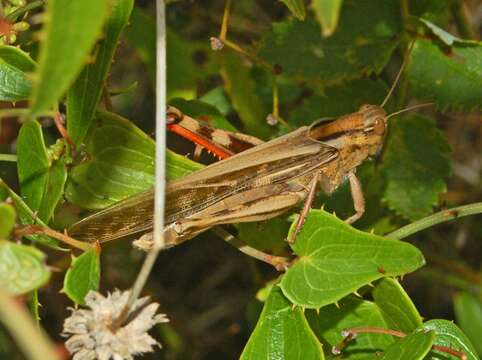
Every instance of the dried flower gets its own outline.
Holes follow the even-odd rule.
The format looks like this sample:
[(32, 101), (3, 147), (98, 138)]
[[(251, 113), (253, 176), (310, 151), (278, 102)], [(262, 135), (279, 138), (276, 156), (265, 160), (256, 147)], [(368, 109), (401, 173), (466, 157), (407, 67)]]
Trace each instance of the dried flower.
[(210, 39), (211, 49), (214, 51), (218, 51), (224, 48), (224, 44), (221, 39), (220, 39), (216, 37), (211, 37)]
[(90, 291), (85, 298), (86, 305), (91, 309), (72, 309), (72, 315), (64, 320), (63, 336), (70, 336), (65, 345), (69, 352), (74, 355), (72, 360), (110, 360), (133, 359), (133, 356), (148, 352), (152, 352), (154, 345), (162, 346), (146, 332), (156, 324), (169, 321), (165, 314), (156, 314), (159, 304), (155, 303), (148, 304), (149, 297), (137, 299), (129, 312), (126, 323), (114, 330), (113, 323), (118, 317), (127, 302), (129, 295), (129, 291), (123, 291), (116, 290), (105, 297), (94, 291)]

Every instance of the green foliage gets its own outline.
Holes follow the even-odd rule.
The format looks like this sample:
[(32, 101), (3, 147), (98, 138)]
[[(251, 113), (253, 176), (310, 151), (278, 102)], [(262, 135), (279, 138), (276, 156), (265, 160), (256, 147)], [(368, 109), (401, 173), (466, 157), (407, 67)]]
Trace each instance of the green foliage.
[[(469, 360), (478, 360), (481, 310), (476, 255), (470, 247), (480, 236), (479, 221), (467, 222), (462, 232), (448, 225), (441, 230), (427, 227), (458, 215), (444, 211), (428, 219), (403, 225), (431, 214), (441, 198), (451, 204), (476, 200), (480, 190), (447, 178), (451, 173), (449, 138), (457, 161), (454, 174), (463, 180), (477, 152), (472, 151), (479, 140), (464, 127), (474, 129), (472, 113), (480, 108), (482, 96), (482, 42), (461, 37), (473, 33), (458, 1), (420, 0), (301, 0), (218, 2), (167, 2), (167, 103), (215, 128), (243, 132), (268, 140), (320, 119), (334, 118), (358, 111), (363, 104), (381, 104), (406, 56), (408, 61), (385, 108), (388, 114), (420, 101), (433, 101), (436, 106), (422, 110), (424, 114), (391, 118), (382, 153), (357, 168), (366, 202), (366, 214), (351, 226), (324, 211), (312, 210), (292, 247), (286, 242), (295, 209), (261, 223), (248, 222), (225, 225), (226, 230), (254, 249), (242, 248), (268, 262), (276, 255), (286, 257), (287, 271), (276, 274), (262, 268), (261, 263), (226, 249), (226, 254), (190, 244), (160, 254), (159, 270), (147, 290), (162, 301), (176, 320), (162, 330), (165, 358), (232, 358), (239, 355), (240, 342), (252, 331), (240, 359), (429, 359), (458, 360), (436, 345), (463, 352)], [(1, 116), (24, 114), (27, 106), (30, 117), (19, 118), (20, 133), (0, 121), (1, 160), (10, 160), (15, 149), (18, 162), (0, 163), (0, 285), (15, 295), (32, 294), (32, 314), (38, 319), (39, 298), (46, 305), (59, 302), (54, 296), (64, 296), (81, 306), (88, 291), (100, 289), (100, 247), (90, 248), (77, 257), (61, 252), (58, 241), (37, 233), (17, 240), (15, 226), (33, 224), (62, 230), (85, 215), (84, 210), (99, 210), (155, 186), (155, 148), (152, 125), (156, 66), (156, 20), (151, 8), (131, 0), (33, 1), (24, 7), (23, 0), (5, 0), (2, 7), (6, 20), (41, 26), (37, 36), (30, 30), (17, 34), (20, 24), (1, 23), (16, 36), (17, 47), (0, 45), (0, 100), (11, 102)], [(141, 257), (127, 241), (102, 244), (102, 280), (107, 290), (114, 282), (130, 287)], [(184, 155), (194, 148), (176, 136), (168, 136), (168, 145), (177, 151), (166, 150), (167, 181), (184, 176), (218, 160), (203, 152), (194, 162)], [(318, 194), (312, 208), (322, 205), (345, 218), (354, 212), (349, 186), (345, 183), (334, 194)], [(407, 294), (398, 279), (424, 265), (423, 251), (427, 249), (443, 258), (443, 267), (431, 262), (429, 271), (411, 274)], [(455, 314), (461, 329), (446, 319), (424, 321), (409, 296), (414, 296), (424, 316), (452, 316), (443, 294), (453, 294), (456, 287)], [(49, 280), (50, 272), (41, 249), (47, 245), (49, 264), (65, 272), (62, 294), (54, 281), (45, 292), (39, 288)], [(209, 37), (218, 35), (225, 3), (231, 4), (226, 33), (220, 32), (220, 50), (209, 49)], [(394, 238), (425, 228), (416, 245), (381, 235), (399, 228)], [(57, 122), (62, 139), (47, 117), (65, 110), (68, 137)], [(58, 323), (49, 324), (61, 312), (42, 307), (40, 325), (58, 329)], [(455, 233), (470, 233), (456, 253), (450, 247)], [(465, 206), (462, 215), (480, 213), (481, 205), (477, 203)], [(250, 300), (249, 321), (238, 314)], [(252, 296), (260, 286), (264, 309)], [(343, 338), (346, 329), (357, 331), (356, 339)], [(254, 328), (254, 308), (262, 312)], [(449, 117), (438, 114), (450, 110)]]
[(318, 21), (320, 22), (322, 28), (322, 32), (325, 37), (331, 36), (336, 29), (337, 26), (343, 0), (312, 0), (312, 6)]
[(457, 321), (460, 327), (467, 336), (470, 339), (478, 353), (478, 354), (482, 354), (482, 344), (480, 340), (480, 336), (482, 333), (482, 305), (481, 301), (469, 293), (459, 293), (454, 300), (454, 308)]
[(285, 298), (279, 288), (276, 285), (271, 291), (267, 299), (264, 307), (257, 324), (240, 358), (241, 360), (262, 359), (307, 359), (320, 360), (324, 359), (322, 347), (310, 328), (305, 318), (301, 308), (293, 308), (292, 304)]
[(395, 276), (402, 275), (415, 270), (424, 264), (424, 259), (419, 250), (407, 243), (389, 239), (356, 230), (334, 216), (322, 211), (312, 210), (292, 247), (298, 258), (282, 278), (280, 285), (286, 297), (294, 304), (308, 308), (318, 308), (337, 301), (373, 281), (386, 276)]
[(373, 290), (372, 293), (373, 298), (376, 304), (379, 308), (389, 328), (401, 331), (405, 333), (409, 333), (413, 331), (422, 324), (422, 319), (414, 305), (407, 294), (399, 283), (395, 280), (391, 278), (385, 278), (380, 281)]
[(0, 238), (6, 238), (10, 233), (15, 223), (16, 214), (14, 209), (11, 205), (4, 203), (0, 203)]
[(390, 208), (396, 211), (408, 219), (415, 220), (430, 214), (434, 205), (438, 204), (438, 195), (446, 190), (444, 178), (450, 174), (450, 165), (448, 157), (450, 149), (445, 138), (437, 128), (432, 120), (418, 115), (412, 115), (392, 123), (389, 130), (390, 135), (386, 145), (382, 169), (387, 181), (384, 197)]
[(268, 112), (264, 105), (256, 95), (256, 84), (250, 75), (249, 69), (243, 66), (240, 59), (230, 54), (223, 54), (221, 74), (224, 81), (225, 89), (231, 100), (233, 107), (238, 113), (248, 133), (261, 138), (267, 138), (270, 132), (270, 130), (265, 120)]
[(142, 60), (145, 64), (153, 85), (155, 82), (156, 58), (155, 57), (156, 42), (155, 35), (155, 19), (149, 16), (136, 6), (133, 7), (130, 19), (130, 25), (126, 27), (125, 34), (129, 42), (132, 44)]
[[(0, 180), (0, 188), (4, 189), (8, 195), (12, 200), (16, 210), (19, 219), (22, 224), (27, 225), (36, 224), (46, 226), (46, 224), (39, 219), (35, 212), (30, 209), (28, 205), (24, 202), (22, 198), (15, 193), (1, 178)], [(44, 235), (29, 235), (26, 237), (30, 240), (52, 247), (57, 248), (57, 241), (51, 238)]]
[(472, 111), (481, 107), (482, 89), (482, 66), (482, 44), (478, 43), (458, 41), (453, 43), (448, 52), (444, 47), (428, 40), (421, 39), (416, 41), (411, 57), (411, 61), (407, 69), (408, 77), (413, 87), (414, 94), (418, 99), (433, 101), (439, 109), (444, 110), (451, 109), (465, 111)]
[(322, 94), (315, 94), (305, 99), (302, 105), (291, 113), (290, 122), (296, 126), (307, 125), (311, 124), (315, 120), (321, 118), (330, 118), (340, 116), (357, 111), (363, 104), (380, 104), (388, 91), (386, 85), (380, 80), (360, 79), (348, 82), (343, 85), (337, 85), (326, 88)]
[[(467, 356), (467, 360), (478, 360), (479, 358), (473, 346), (463, 332), (451, 321), (438, 319), (434, 320), (430, 320), (424, 323), (420, 328), (423, 331), (431, 331), (436, 335), (435, 340), (433, 343), (435, 345), (447, 347), (458, 351), (462, 351)], [(432, 350), (428, 356), (428, 359), (440, 359), (441, 355), (441, 351)], [(458, 358), (454, 356), (448, 356), (444, 353), (445, 359), (450, 360), (455, 360)], [(480, 334), (476, 341), (480, 341)]]
[(18, 295), (23, 294), (38, 288), (47, 282), (50, 276), (50, 271), (45, 262), (45, 255), (39, 250), (33, 247), (20, 244), (16, 244), (5, 240), (0, 240), (0, 286), (5, 289), (10, 293), (14, 295)]
[(306, 15), (306, 11), (305, 7), (304, 0), (279, 0), (285, 4), (293, 15), (300, 20), (304, 20)]
[[(352, 295), (341, 300), (338, 305), (329, 305), (322, 308), (317, 312), (312, 310), (307, 312), (307, 316), (310, 325), (315, 333), (323, 344), (327, 352), (343, 341), (342, 331), (346, 329), (361, 327), (368, 327), (387, 328), (388, 326), (383, 316), (380, 308), (373, 302), (355, 298)], [(384, 349), (395, 341), (392, 337), (381, 334), (360, 334), (355, 341), (349, 343), (342, 353), (350, 356), (349, 359), (356, 360), (368, 360), (373, 359), (373, 353)]]
[(86, 151), (89, 155), (89, 160), (78, 165), (71, 170), (65, 194), (69, 201), (88, 209), (95, 209), (104, 208), (118, 201), (152, 187), (154, 183), (155, 146), (153, 140), (139, 129), (132, 123), (116, 114), (102, 111), (96, 114), (90, 130), (85, 139)]
[(47, 8), (44, 16), (45, 26), (41, 33), (42, 42), (39, 57), (39, 64), (34, 75), (34, 86), (31, 99), (30, 110), (32, 114), (37, 115), (50, 109), (68, 89), (80, 72), (84, 63), (88, 60), (89, 54), (95, 42), (101, 34), (101, 28), (108, 14), (108, 0), (85, 0), (81, 1), (59, 0), (52, 0), (47, 3)]
[[(268, 62), (281, 65), (284, 74), (297, 75), (309, 80), (320, 79), (324, 84), (349, 80), (374, 72), (379, 73), (387, 63), (398, 42), (399, 33), (401, 29), (398, 1), (390, 0), (364, 0), (360, 1), (348, 0), (344, 1), (343, 16), (340, 20), (338, 31), (328, 38), (323, 40), (319, 26), (315, 21), (309, 18), (302, 22), (292, 19), (273, 24), (273, 29), (263, 37), (259, 52), (260, 56)], [(295, 43), (296, 51), (292, 50)]]
[(29, 97), (31, 90), (31, 83), (27, 75), (35, 69), (35, 63), (27, 53), (16, 47), (12, 46), (0, 45), (0, 101), (15, 101), (24, 100)]
[(64, 278), (64, 285), (63, 290), (71, 300), (78, 304), (85, 305), (84, 299), (88, 292), (92, 290), (98, 290), (100, 279), (100, 255), (97, 249), (93, 248), (85, 252), (78, 257), (72, 259), (72, 263)]
[(110, 12), (110, 16), (105, 25), (104, 32), (102, 40), (94, 52), (95, 56), (95, 61), (84, 68), (73, 85), (70, 88), (67, 95), (67, 115), (69, 120), (67, 129), (70, 135), (76, 144), (80, 144), (88, 130), (92, 120), (95, 110), (103, 91), (106, 91), (105, 83), (121, 33), (128, 21), (134, 2), (133, 0), (117, 0), (111, 4)]
[(50, 159), (46, 149), (40, 124), (34, 120), (29, 120), (23, 124), (18, 137), (17, 147), (18, 163), (18, 175), (20, 182), (21, 194), (28, 206), (33, 210), (38, 212), (37, 217), (47, 223), (48, 223), (53, 214), (54, 210), (62, 195), (67, 175), (66, 167), (62, 159)]
[(435, 338), (435, 335), (433, 331), (419, 331), (408, 335), (405, 337), (395, 342), (386, 349), (380, 359), (385, 360), (403, 360), (407, 359), (416, 360), (422, 360), (430, 350)]
[[(93, 123), (85, 139), (85, 149), (90, 159), (72, 168), (66, 188), (65, 195), (69, 201), (87, 209), (99, 209), (104, 208), (116, 202), (153, 187), (154, 181), (155, 145), (153, 140), (128, 120), (111, 112), (99, 111), (95, 116)], [(167, 178), (172, 179), (185, 175), (203, 167), (185, 157), (171, 152), (167, 152)]]

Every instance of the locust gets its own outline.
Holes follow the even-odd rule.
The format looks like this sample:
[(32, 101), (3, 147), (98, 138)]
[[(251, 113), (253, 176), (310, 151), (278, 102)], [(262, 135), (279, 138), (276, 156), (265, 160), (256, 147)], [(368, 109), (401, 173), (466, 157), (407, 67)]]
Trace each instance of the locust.
[[(384, 107), (400, 75), (400, 70), (394, 83), (381, 105), (364, 105), (356, 112), (327, 121), (316, 121), (309, 126), (304, 126), (283, 136), (264, 143), (257, 139), (243, 134), (229, 133), (196, 125), (195, 120), (183, 114), (178, 109), (169, 108), (167, 113), (168, 127), (178, 126), (185, 131), (197, 134), (200, 143), (207, 141), (217, 141), (219, 151), (218, 155), (224, 159), (179, 179), (167, 182), (166, 190), (165, 226), (163, 233), (166, 248), (179, 244), (218, 225), (266, 220), (275, 217), (304, 202), (295, 230), (287, 240), (293, 242), (301, 228), (311, 206), (318, 187), (329, 196), (344, 182), (349, 182), (355, 213), (344, 221), (350, 224), (359, 219), (366, 209), (361, 185), (356, 175), (357, 167), (367, 159), (378, 154), (382, 148), (387, 131), (387, 118), (409, 110), (430, 104), (422, 104), (387, 115)], [(150, 190), (122, 201), (83, 219), (71, 226), (68, 232), (72, 237), (89, 242), (104, 242), (135, 234), (147, 234), (140, 238), (152, 243), (154, 191)], [(278, 268), (279, 260), (264, 254), (260, 258), (273, 264)], [(232, 147), (242, 152), (233, 155)]]

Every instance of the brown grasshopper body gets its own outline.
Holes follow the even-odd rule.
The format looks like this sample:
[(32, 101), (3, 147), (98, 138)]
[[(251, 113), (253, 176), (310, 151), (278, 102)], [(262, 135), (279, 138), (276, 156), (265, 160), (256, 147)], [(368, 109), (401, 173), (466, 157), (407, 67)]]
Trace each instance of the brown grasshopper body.
[[(378, 152), (382, 148), (386, 127), (386, 114), (382, 107), (364, 104), (359, 111), (328, 122), (316, 122), (309, 126), (302, 127), (281, 137), (259, 145), (176, 180), (167, 183), (164, 238), (168, 247), (192, 238), (216, 225), (264, 220), (277, 216), (305, 200), (305, 210), (311, 203), (317, 183), (328, 195), (349, 178), (354, 200), (356, 214), (346, 221), (352, 222), (359, 218), (364, 210), (363, 196), (355, 174), (356, 169), (364, 160)], [(84, 219), (73, 225), (69, 230), (69, 235), (82, 240), (103, 242), (128, 235), (152, 231), (154, 191), (148, 191), (123, 201)]]

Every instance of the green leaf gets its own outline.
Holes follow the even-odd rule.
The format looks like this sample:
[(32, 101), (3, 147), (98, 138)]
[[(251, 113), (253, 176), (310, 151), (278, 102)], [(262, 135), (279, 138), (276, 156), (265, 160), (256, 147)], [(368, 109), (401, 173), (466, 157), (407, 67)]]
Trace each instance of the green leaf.
[(89, 155), (89, 159), (72, 168), (65, 192), (68, 200), (73, 203), (87, 209), (101, 209), (125, 198), (150, 188), (154, 186), (155, 145), (153, 140), (128, 120), (113, 113), (98, 111), (85, 139), (86, 151)]
[[(388, 276), (398, 276), (415, 270), (424, 264), (424, 259), (420, 251), (410, 244), (359, 231), (353, 228), (334, 216), (320, 210), (312, 210), (309, 215), (292, 248), (299, 257), (282, 278), (281, 287), (286, 297), (294, 304), (308, 308), (319, 308), (325, 305), (333, 303), (377, 279)], [(294, 222), (290, 231), (294, 229)]]
[(430, 350), (435, 338), (435, 333), (431, 331), (426, 332), (422, 330), (410, 334), (403, 338), (398, 340), (388, 347), (379, 359), (382, 360), (422, 360)]
[(9, 292), (14, 295), (19, 295), (33, 290), (38, 288), (47, 282), (50, 276), (50, 272), (45, 263), (45, 255), (40, 251), (34, 247), (17, 244), (2, 240), (0, 240), (0, 286)]
[(95, 52), (95, 62), (86, 66), (82, 71), (80, 75), (67, 93), (67, 129), (71, 137), (76, 144), (81, 143), (85, 136), (91, 123), (96, 108), (101, 96), (102, 92), (106, 85), (106, 80), (121, 33), (128, 21), (133, 7), (134, 0), (115, 0), (111, 5), (110, 16), (104, 28), (104, 35)]
[(20, 48), (12, 46), (0, 45), (0, 101), (16, 101), (28, 99), (31, 91), (31, 83), (26, 74), (35, 70), (35, 63), (27, 53), (23, 52)]
[(439, 27), (427, 20), (422, 18), (418, 18), (419, 22), (425, 26), (427, 28), (442, 41), (447, 45), (452, 46), (455, 42), (459, 41), (463, 42), (463, 40), (451, 34)]
[(8, 237), (12, 229), (15, 224), (16, 215), (15, 210), (11, 205), (4, 203), (0, 203), (0, 238), (4, 238)]
[(405, 333), (410, 333), (422, 324), (422, 319), (413, 303), (399, 283), (395, 279), (389, 278), (383, 278), (376, 286), (372, 293), (372, 295), (376, 304), (380, 309), (383, 316), (390, 329), (401, 331)]
[(262, 251), (268, 251), (271, 253), (277, 253), (286, 247), (286, 237), (290, 224), (285, 218), (277, 217), (262, 223), (248, 222), (236, 224), (236, 228), (238, 229), (238, 237), (246, 244)]
[(359, 110), (362, 104), (380, 104), (389, 90), (382, 80), (363, 79), (359, 79), (342, 84), (329, 87), (323, 90), (323, 94), (315, 94), (305, 99), (302, 104), (291, 113), (290, 122), (296, 126), (309, 125), (317, 119), (342, 116)]
[(17, 160), (18, 175), (20, 183), (21, 195), (29, 207), (34, 210), (38, 210), (41, 205), (43, 194), (48, 178), (49, 162), (41, 127), (39, 123), (35, 120), (25, 121), (20, 130), (17, 142), (17, 150), (18, 162)]
[(92, 290), (98, 290), (100, 279), (100, 257), (97, 249), (90, 249), (78, 257), (73, 259), (72, 263), (65, 276), (63, 290), (71, 300), (78, 304), (84, 305), (84, 299), (88, 292)]
[(447, 189), (444, 180), (450, 173), (450, 164), (448, 156), (450, 149), (444, 134), (437, 129), (433, 120), (415, 114), (396, 120), (392, 120), (389, 129), (389, 137), (384, 154), (382, 171), (386, 178), (387, 184), (384, 197), (391, 209), (408, 219), (415, 220), (430, 214), (433, 207), (438, 204), (439, 194)]
[(167, 149), (166, 154), (166, 171), (167, 179), (171, 180), (182, 177), (190, 173), (200, 169), (205, 166), (189, 159), (182, 155), (177, 154)]
[(482, 342), (480, 339), (482, 332), (482, 305), (481, 301), (469, 293), (464, 292), (457, 295), (454, 299), (454, 306), (457, 323), (474, 345), (478, 353), (482, 355)]
[(330, 38), (323, 38), (319, 26), (314, 20), (309, 18), (302, 22), (292, 19), (278, 23), (274, 23), (272, 31), (267, 33), (261, 42), (259, 54), (262, 58), (272, 64), (280, 64), (285, 75), (298, 75), (309, 80), (322, 80), (324, 85), (361, 77), (374, 72), (379, 73), (385, 66), (398, 43), (401, 27), (399, 2), (394, 0), (345, 0), (343, 4), (342, 15), (339, 22), (338, 30)]
[(323, 36), (327, 37), (331, 36), (334, 32), (336, 30), (343, 0), (312, 0), (312, 6), (318, 21), (321, 24)]
[(470, 111), (481, 108), (482, 88), (482, 65), (482, 43), (464, 42), (454, 42), (448, 53), (434, 42), (428, 40), (420, 39), (415, 42), (411, 55), (411, 60), (407, 68), (407, 76), (411, 83), (415, 95), (418, 99), (433, 101), (437, 107), (443, 110), (451, 109), (455, 110)]
[(130, 20), (130, 25), (125, 30), (125, 34), (128, 40), (137, 52), (142, 60), (146, 65), (152, 84), (155, 84), (156, 62), (156, 28), (155, 19), (154, 19), (143, 12), (138, 6), (134, 6)]
[[(202, 78), (203, 72), (209, 66), (209, 59), (211, 52), (208, 47), (208, 43), (198, 43), (191, 40), (189, 41), (185, 39), (173, 31), (168, 29), (167, 34), (167, 42), (166, 59), (168, 71), (167, 74), (167, 95), (168, 99), (176, 97), (180, 97), (192, 99), (197, 95), (196, 82)], [(195, 62), (196, 58), (203, 58), (199, 65)]]
[[(12, 200), (16, 209), (20, 222), (24, 225), (38, 224), (45, 227), (47, 225), (43, 222), (38, 217), (18, 195), (0, 178), (0, 188), (4, 189)], [(35, 241), (56, 249), (59, 249), (57, 240), (56, 240), (44, 235), (30, 235), (26, 237), (30, 240)]]
[(202, 96), (199, 100), (211, 105), (215, 107), (221, 114), (225, 116), (229, 114), (233, 110), (231, 106), (230, 102), (222, 86), (218, 86), (208, 92)]
[(67, 176), (65, 165), (61, 158), (50, 163), (45, 145), (41, 127), (37, 121), (33, 120), (29, 120), (23, 124), (18, 136), (17, 145), (17, 153), (18, 157), (17, 166), (22, 197), (30, 208), (38, 212), (37, 216), (46, 223), (50, 220), (57, 204), (60, 201)]
[(40, 207), (38, 210), (38, 217), (48, 223), (53, 216), (55, 208), (62, 198), (67, 177), (67, 171), (66, 166), (62, 158), (52, 162), (52, 163), (48, 170), (48, 180), (45, 186)]
[(304, 0), (279, 0), (285, 4), (293, 15), (300, 20), (304, 20), (306, 15), (306, 11), (304, 3)]
[[(155, 145), (153, 140), (128, 120), (113, 113), (98, 111), (85, 140), (86, 150), (89, 155), (89, 159), (72, 168), (65, 192), (68, 201), (87, 209), (101, 209), (121, 200), (153, 187), (155, 182), (154, 174), (155, 152)], [(181, 177), (204, 166), (192, 161), (183, 156), (167, 151), (167, 179)]]
[(255, 328), (240, 358), (241, 360), (262, 359), (287, 359), (291, 360), (300, 359), (320, 360), (324, 358), (322, 347), (310, 328), (304, 316), (302, 309), (298, 308), (293, 308), (291, 303), (284, 296), (276, 285), (271, 291)]
[(39, 63), (34, 78), (34, 86), (31, 99), (31, 113), (35, 115), (50, 109), (66, 91), (81, 71), (82, 67), (88, 59), (92, 47), (101, 34), (101, 28), (108, 14), (108, 0), (84, 0), (80, 1), (62, 0), (49, 0), (46, 5), (46, 11), (44, 15), (44, 27), (41, 33), (42, 41), (40, 45)]
[[(475, 349), (466, 336), (452, 321), (436, 319), (425, 322), (420, 328), (426, 331), (431, 331), (435, 333), (435, 338), (434, 345), (444, 346), (459, 351), (463, 351), (467, 358), (467, 360), (479, 360)], [(438, 351), (432, 350), (426, 360), (433, 360), (442, 359), (447, 360), (458, 360), (458, 358)], [(480, 342), (480, 332), (476, 340)], [(441, 357), (442, 353), (444, 357)]]
[(221, 72), (224, 81), (225, 89), (231, 100), (234, 109), (235, 109), (249, 134), (265, 139), (270, 135), (271, 130), (265, 119), (269, 112), (264, 106), (260, 99), (256, 95), (256, 84), (250, 76), (250, 71), (242, 62), (240, 58), (231, 54), (224, 53), (222, 58), (223, 62), (223, 66)]
[[(311, 327), (315, 333), (321, 340), (325, 349), (331, 349), (343, 341), (342, 331), (349, 328), (366, 327), (371, 327), (388, 328), (381, 311), (375, 303), (350, 297), (341, 300), (338, 306), (334, 305), (329, 305), (320, 309), (319, 313), (312, 311), (306, 311), (307, 318)], [(373, 360), (375, 352), (384, 350), (388, 346), (394, 342), (393, 337), (382, 334), (368, 333), (366, 334), (361, 334), (353, 341), (349, 342), (347, 346), (343, 350), (343, 355), (352, 360)]]

